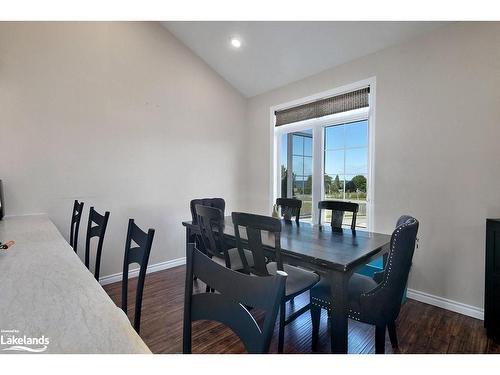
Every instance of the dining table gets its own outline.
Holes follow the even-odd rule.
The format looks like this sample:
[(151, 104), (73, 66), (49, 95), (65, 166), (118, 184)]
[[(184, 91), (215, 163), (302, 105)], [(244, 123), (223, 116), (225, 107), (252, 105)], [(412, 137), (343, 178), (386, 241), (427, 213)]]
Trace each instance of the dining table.
[[(388, 252), (390, 244), (391, 236), (387, 234), (373, 232), (362, 229), (357, 230), (345, 229), (334, 229), (329, 225), (321, 225), (303, 221), (298, 223), (287, 220), (281, 220), (282, 224), (281, 239), (281, 256), (284, 263), (306, 268), (315, 271), (323, 278), (327, 278), (331, 285), (331, 299), (333, 306), (330, 328), (331, 352), (337, 354), (348, 353), (348, 314), (349, 310), (348, 291), (348, 285), (350, 278), (354, 272), (373, 260)], [(225, 216), (224, 221), (224, 236), (228, 246), (236, 247), (236, 242), (234, 226), (230, 216)], [(263, 232), (262, 239), (266, 256), (273, 260), (275, 255), (274, 242), (274, 237), (271, 233)], [(189, 242), (195, 242), (195, 237), (201, 233), (199, 227), (191, 221), (182, 222), (186, 232), (186, 249)], [(240, 229), (241, 238), (245, 241), (245, 231)]]

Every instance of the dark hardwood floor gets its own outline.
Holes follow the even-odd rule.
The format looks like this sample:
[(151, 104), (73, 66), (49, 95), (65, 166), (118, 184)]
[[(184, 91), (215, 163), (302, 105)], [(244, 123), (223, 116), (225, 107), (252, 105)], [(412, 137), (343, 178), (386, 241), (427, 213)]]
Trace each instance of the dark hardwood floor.
[[(409, 299), (402, 308), (397, 324), (399, 343), (398, 353), (500, 353), (500, 346), (487, 338), (482, 321)], [(147, 275), (145, 286), (142, 311), (141, 336), (153, 353), (182, 353), (182, 324), (185, 266), (181, 266)], [(220, 324), (213, 322), (200, 321), (193, 324), (193, 353), (245, 353), (244, 347), (234, 333)], [(311, 327), (310, 316), (307, 312), (285, 328), (285, 353), (311, 353)], [(349, 325), (349, 353), (374, 353), (374, 327), (350, 320)], [(323, 310), (320, 331), (319, 352), (327, 353), (330, 349), (325, 310)], [(120, 305), (121, 283), (116, 283), (103, 287), (118, 306)], [(136, 278), (129, 281), (129, 318), (133, 318), (133, 306)], [(307, 302), (308, 294), (295, 298), (294, 307), (299, 308)], [(271, 346), (271, 352), (275, 353), (277, 348), (277, 328)], [(386, 353), (393, 353), (389, 340), (387, 335), (386, 342)], [(205, 285), (198, 281), (198, 288), (204, 291)], [(257, 313), (256, 320), (262, 319)]]

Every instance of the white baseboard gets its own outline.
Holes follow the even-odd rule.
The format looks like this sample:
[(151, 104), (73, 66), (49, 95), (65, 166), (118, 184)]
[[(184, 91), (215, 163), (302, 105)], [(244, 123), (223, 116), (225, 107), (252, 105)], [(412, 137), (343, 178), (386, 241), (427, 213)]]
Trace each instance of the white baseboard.
[(477, 319), (484, 320), (484, 309), (469, 305), (459, 302), (430, 294), (416, 290), (408, 289), (407, 292), (407, 297), (414, 300), (439, 307), (448, 310), (472, 317)]
[[(411, 289), (407, 289), (407, 297), (414, 300), (435, 306), (458, 313), (478, 319), (484, 320), (484, 310), (480, 308), (459, 302), (416, 290)], [(187, 258), (183, 257), (151, 265), (147, 269), (147, 274), (171, 268), (185, 264)], [(110, 275), (99, 278), (100, 285), (105, 285), (121, 281), (122, 279), (122, 272)], [(129, 271), (129, 278), (137, 277), (139, 273), (139, 268), (137, 268)]]
[[(154, 264), (147, 267), (147, 274), (167, 269), (182, 265), (184, 265), (186, 261), (185, 257), (179, 258), (167, 261)], [(117, 273), (112, 275), (104, 276), (99, 278), (99, 282), (101, 285), (105, 285), (121, 281), (122, 279), (122, 273)], [(137, 277), (139, 274), (139, 268), (129, 270), (129, 278)]]

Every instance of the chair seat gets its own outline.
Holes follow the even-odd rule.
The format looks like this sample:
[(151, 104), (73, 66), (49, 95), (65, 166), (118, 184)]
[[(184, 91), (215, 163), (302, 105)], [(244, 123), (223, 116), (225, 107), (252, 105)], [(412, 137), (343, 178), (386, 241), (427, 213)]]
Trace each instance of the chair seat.
[[(359, 311), (359, 303), (360, 295), (373, 289), (378, 285), (372, 278), (363, 275), (353, 274), (349, 281), (348, 290), (348, 297), (351, 310)], [(331, 300), (331, 295), (330, 282), (326, 279), (321, 279), (322, 280), (312, 288), (310, 292), (311, 302), (316, 305), (329, 309), (332, 309)]]
[[(237, 248), (228, 249), (228, 253), (232, 270), (240, 270), (244, 269), (242, 261)], [(250, 250), (244, 249), (244, 253), (248, 263), (251, 268), (254, 264), (252, 252)], [(225, 267), (226, 267), (225, 258), (216, 256), (212, 258), (215, 262)]]
[[(288, 275), (286, 282), (286, 286), (285, 297), (288, 298), (298, 295), (309, 289), (319, 281), (320, 277), (316, 273), (301, 268), (286, 264), (283, 265), (284, 270)], [(276, 275), (277, 271), (277, 262), (272, 262), (267, 264), (267, 268), (268, 272), (272, 275)]]

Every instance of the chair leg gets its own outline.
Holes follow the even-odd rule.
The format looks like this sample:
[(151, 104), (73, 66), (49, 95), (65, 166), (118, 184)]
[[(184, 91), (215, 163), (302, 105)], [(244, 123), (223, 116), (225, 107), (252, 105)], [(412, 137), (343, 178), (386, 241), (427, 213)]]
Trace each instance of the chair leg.
[(378, 354), (384, 354), (385, 352), (385, 338), (386, 326), (384, 325), (377, 325), (375, 331), (375, 353)]
[(317, 350), (317, 346), (319, 335), (319, 329), (321, 312), (321, 308), (313, 304), (311, 304), (310, 312), (311, 316), (312, 326), (312, 351), (316, 351)]
[(278, 352), (279, 353), (283, 353), (284, 345), (284, 338), (285, 318), (285, 302), (283, 301), (280, 306), (279, 328)]
[(396, 326), (394, 321), (393, 321), (389, 323), (388, 323), (387, 327), (392, 347), (395, 349), (396, 348), (398, 348), (398, 341), (397, 337)]

